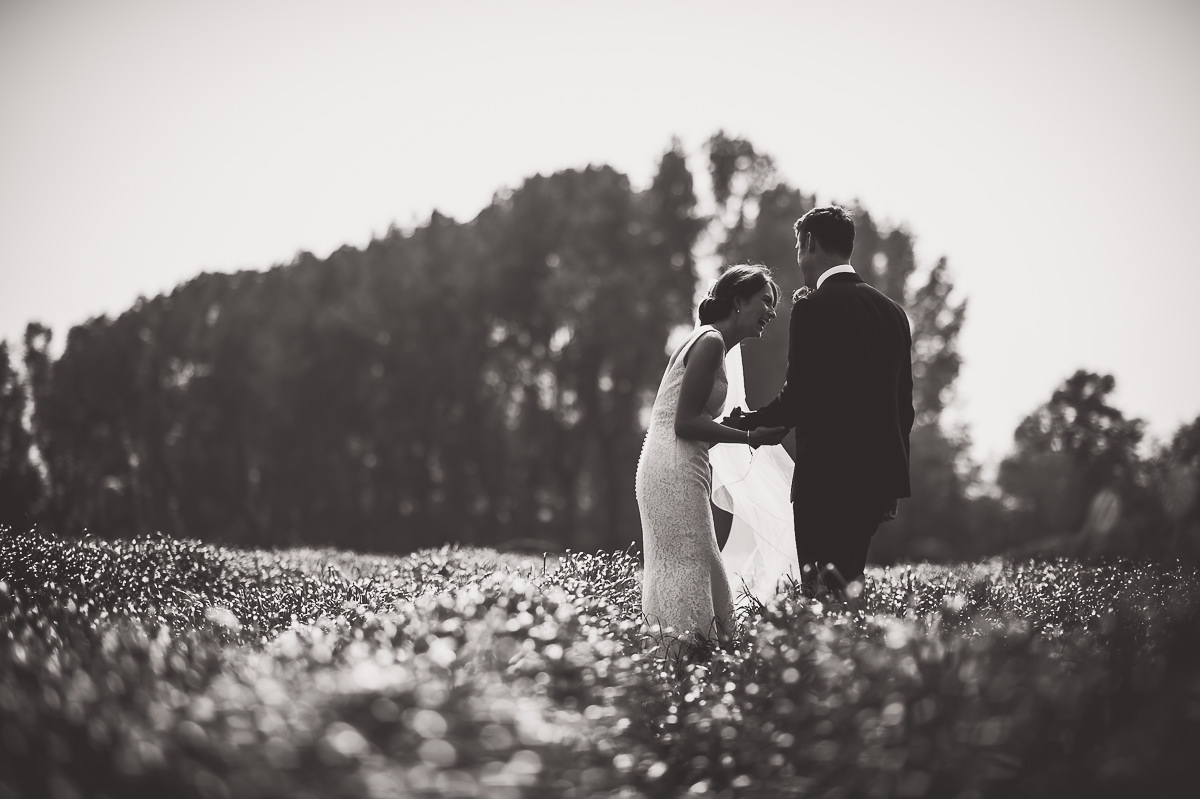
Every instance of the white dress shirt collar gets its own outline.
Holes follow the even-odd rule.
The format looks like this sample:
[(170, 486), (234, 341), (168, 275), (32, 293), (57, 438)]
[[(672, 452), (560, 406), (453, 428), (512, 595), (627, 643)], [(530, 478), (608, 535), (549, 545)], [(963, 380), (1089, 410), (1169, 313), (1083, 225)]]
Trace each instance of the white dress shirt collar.
[(826, 279), (833, 275), (847, 273), (855, 273), (854, 268), (848, 263), (835, 266), (828, 269), (819, 276), (816, 285), (816, 289), (820, 289)]

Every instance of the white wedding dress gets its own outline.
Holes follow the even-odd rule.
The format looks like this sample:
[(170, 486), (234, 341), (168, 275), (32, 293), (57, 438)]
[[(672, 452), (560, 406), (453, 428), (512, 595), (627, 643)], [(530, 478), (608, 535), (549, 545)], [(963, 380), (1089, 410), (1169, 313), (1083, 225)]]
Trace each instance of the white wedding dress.
[[(647, 625), (668, 629), (678, 638), (691, 638), (696, 632), (709, 638), (732, 629), (733, 597), (717, 544), (710, 503), (711, 479), (708, 444), (679, 438), (674, 433), (674, 421), (688, 353), (700, 336), (721, 334), (709, 325), (697, 328), (668, 364), (652, 407), (650, 423), (636, 471), (635, 489), (642, 527), (644, 562), (642, 594), (642, 609)], [(724, 366), (717, 371), (712, 389), (703, 409), (710, 418), (718, 418), (724, 408), (727, 390)], [(668, 651), (674, 651), (674, 645), (668, 642)]]
[[(735, 599), (749, 595), (763, 601), (774, 598), (779, 580), (788, 574), (799, 577), (790, 505), (791, 460), (781, 447), (761, 447), (756, 451), (745, 445), (717, 445), (711, 448), (704, 442), (679, 439), (674, 432), (674, 420), (688, 352), (701, 335), (721, 335), (707, 324), (696, 329), (668, 364), (652, 407), (651, 420), (637, 468), (635, 485), (642, 526), (644, 558), (642, 610), (648, 624), (672, 629), (679, 637), (698, 632), (709, 637), (718, 632), (717, 621), (730, 632)], [(733, 348), (718, 371), (704, 410), (714, 420), (746, 401), (739, 348)], [(724, 551), (718, 549), (710, 501), (733, 514), (733, 525)]]

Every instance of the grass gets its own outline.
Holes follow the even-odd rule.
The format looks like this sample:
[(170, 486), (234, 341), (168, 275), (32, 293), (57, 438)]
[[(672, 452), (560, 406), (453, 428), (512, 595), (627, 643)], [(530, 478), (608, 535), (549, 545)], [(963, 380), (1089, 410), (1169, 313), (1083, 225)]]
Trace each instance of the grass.
[(1038, 561), (871, 569), (862, 594), (846, 602), (812, 601), (793, 591), (743, 612), (741, 630), (726, 643), (711, 641), (683, 661), (664, 659), (637, 622), (641, 573), (631, 553), (565, 554), (558, 569), (543, 569), (543, 559), (450, 547), (396, 558), (323, 550), (250, 551), (161, 537), (125, 541), (75, 540), (0, 531), (0, 796), (76, 797), (595, 796), (1192, 796), (1200, 747), (1200, 570), (1178, 563)]

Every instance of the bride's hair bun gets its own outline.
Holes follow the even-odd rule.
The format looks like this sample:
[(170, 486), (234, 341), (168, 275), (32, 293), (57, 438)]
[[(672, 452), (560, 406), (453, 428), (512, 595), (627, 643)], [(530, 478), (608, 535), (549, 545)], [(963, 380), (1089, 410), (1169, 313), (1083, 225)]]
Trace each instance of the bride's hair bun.
[(764, 286), (770, 285), (776, 304), (780, 295), (780, 289), (773, 279), (769, 268), (760, 264), (736, 264), (724, 270), (707, 295), (701, 302), (699, 308), (699, 323), (704, 324), (712, 324), (728, 317), (734, 310), (734, 298), (748, 299), (762, 290)]
[(701, 324), (710, 324), (725, 318), (733, 311), (733, 296), (717, 297), (710, 294), (701, 301), (699, 308), (699, 320)]

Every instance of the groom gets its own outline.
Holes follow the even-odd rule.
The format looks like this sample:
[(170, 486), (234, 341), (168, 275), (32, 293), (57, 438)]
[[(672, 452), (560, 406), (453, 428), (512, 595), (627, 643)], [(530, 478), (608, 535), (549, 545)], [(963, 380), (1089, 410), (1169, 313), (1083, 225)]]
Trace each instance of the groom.
[(848, 582), (862, 577), (871, 538), (881, 523), (895, 518), (898, 498), (909, 496), (909, 437), (915, 416), (912, 401), (911, 336), (907, 315), (899, 305), (861, 279), (849, 263), (855, 234), (852, 218), (839, 206), (816, 207), (795, 222), (797, 261), (809, 294), (796, 293), (791, 314), (786, 382), (778, 397), (756, 412), (726, 418), (722, 423), (742, 429), (770, 426), (795, 427), (796, 459), (791, 495), (800, 564), (815, 564), (830, 588), (840, 592)]

